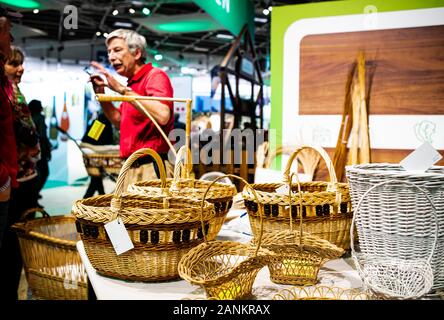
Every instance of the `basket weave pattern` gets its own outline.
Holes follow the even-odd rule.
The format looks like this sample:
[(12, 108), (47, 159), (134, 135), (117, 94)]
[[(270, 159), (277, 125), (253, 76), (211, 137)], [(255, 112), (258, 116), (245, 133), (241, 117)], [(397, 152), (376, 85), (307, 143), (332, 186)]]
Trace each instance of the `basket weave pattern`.
[[(363, 253), (370, 254), (379, 253), (390, 256), (396, 259), (412, 259), (424, 257), (424, 248), (430, 248), (433, 240), (425, 235), (430, 235), (430, 229), (434, 222), (430, 215), (426, 215), (431, 209), (426, 195), (430, 197), (435, 207), (438, 220), (438, 239), (431, 263), (434, 276), (433, 289), (444, 289), (444, 167), (435, 166), (423, 173), (408, 173), (400, 165), (383, 163), (346, 166), (347, 178), (350, 184), (350, 192), (354, 207), (369, 188), (379, 183), (386, 182), (393, 179), (400, 181), (409, 182), (424, 190), (426, 194), (419, 192), (412, 192), (412, 188), (401, 184), (390, 188), (391, 192), (375, 192), (362, 203), (361, 222), (357, 221), (357, 231), (360, 241), (360, 246)], [(406, 215), (389, 215), (395, 208), (402, 211)], [(364, 234), (363, 225), (367, 230), (372, 229), (371, 233)], [(392, 236), (396, 232), (402, 241)], [(414, 241), (415, 245), (410, 244), (405, 240)]]
[[(165, 172), (163, 163), (157, 153), (149, 149), (141, 149), (133, 154), (125, 163), (119, 176), (115, 194), (111, 195), (98, 196), (78, 201), (74, 204), (72, 212), (77, 218), (77, 230), (81, 235), (87, 255), (95, 269), (102, 274), (120, 279), (136, 281), (163, 281), (178, 278), (177, 266), (181, 257), (193, 247), (202, 242), (204, 238), (204, 234), (208, 232), (209, 221), (214, 217), (213, 206), (206, 202), (203, 209), (204, 228), (202, 228), (200, 212), (200, 201), (177, 197), (171, 197), (167, 195), (151, 196), (127, 193), (122, 194), (123, 182), (126, 173), (134, 160), (143, 155), (151, 155), (156, 160), (161, 173), (162, 187), (165, 187)], [(104, 224), (113, 220), (117, 217), (121, 218), (134, 245), (134, 249), (117, 256), (104, 228)]]
[(83, 153), (83, 159), (88, 175), (93, 176), (100, 176), (101, 172), (100, 168), (103, 168), (107, 173), (112, 174), (119, 174), (123, 164), (123, 160), (120, 157), (119, 153), (107, 154), (87, 154)]
[(371, 300), (375, 298), (370, 295), (360, 291), (356, 289), (345, 289), (337, 287), (319, 286), (310, 286), (308, 287), (294, 287), (290, 289), (284, 289), (278, 293), (273, 297), (273, 300)]
[[(76, 248), (76, 243), (79, 239), (75, 229), (74, 218), (69, 216), (58, 216), (50, 217), (49, 217), (14, 224), (13, 228), (17, 233), (19, 239), (20, 247), (28, 285), (32, 293), (33, 299), (58, 300), (87, 300), (87, 275)], [(39, 211), (34, 209), (27, 212), (29, 213)]]

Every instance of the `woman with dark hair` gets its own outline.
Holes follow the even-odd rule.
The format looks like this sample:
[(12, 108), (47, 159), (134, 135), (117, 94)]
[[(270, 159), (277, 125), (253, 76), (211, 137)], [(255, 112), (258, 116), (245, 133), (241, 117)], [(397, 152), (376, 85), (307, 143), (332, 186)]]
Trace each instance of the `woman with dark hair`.
[(8, 228), (5, 232), (2, 246), (0, 249), (0, 261), (5, 262), (0, 264), (0, 278), (2, 297), (8, 299), (17, 300), (18, 296), (18, 288), (23, 265), (17, 235), (9, 228), (20, 219), (22, 213), (26, 210), (37, 206), (37, 195), (36, 190), (37, 180), (36, 163), (40, 157), (40, 149), (38, 135), (28, 107), (25, 99), (18, 86), (24, 71), (23, 65), (24, 59), (24, 54), (19, 48), (11, 46), (11, 52), (7, 58), (4, 69), (5, 74), (12, 83), (14, 93), (11, 100), (18, 161), (18, 170), (17, 177), (18, 187), (12, 189), (9, 206), (8, 219), (7, 224)]
[(38, 176), (38, 180), (36, 190), (39, 199), (41, 197), (40, 193), (44, 186), (46, 182), (49, 175), (49, 168), (48, 163), (51, 159), (51, 145), (47, 135), (47, 127), (45, 121), (45, 116), (42, 114), (43, 108), (40, 100), (33, 100), (29, 102), (28, 106), (32, 116), (32, 119), (36, 127), (37, 133), (38, 133), (41, 151), (41, 159), (37, 162), (36, 167)]

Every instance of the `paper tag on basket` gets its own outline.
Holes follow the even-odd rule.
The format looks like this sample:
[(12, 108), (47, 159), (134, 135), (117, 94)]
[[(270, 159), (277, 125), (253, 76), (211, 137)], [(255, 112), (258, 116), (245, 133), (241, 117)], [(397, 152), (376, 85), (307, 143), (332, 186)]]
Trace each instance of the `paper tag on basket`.
[(105, 228), (108, 235), (117, 255), (119, 255), (135, 247), (134, 246), (129, 236), (124, 224), (120, 218), (112, 221), (104, 225)]
[(96, 119), (88, 132), (87, 136), (97, 141), (102, 133), (106, 125)]
[(430, 143), (426, 142), (419, 147), (400, 162), (400, 165), (405, 169), (409, 171), (413, 171), (422, 172), (426, 171), (428, 169), (441, 159), (443, 158)]
[(289, 194), (289, 186), (286, 184), (285, 184), (280, 187), (276, 189), (275, 188), (275, 192), (278, 194), (287, 195)]

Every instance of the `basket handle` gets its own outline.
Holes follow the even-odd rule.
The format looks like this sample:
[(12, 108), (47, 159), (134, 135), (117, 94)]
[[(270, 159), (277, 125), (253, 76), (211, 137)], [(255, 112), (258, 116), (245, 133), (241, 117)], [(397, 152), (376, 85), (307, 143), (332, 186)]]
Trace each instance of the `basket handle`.
[[(201, 204), (201, 213), (200, 215), (204, 241), (207, 242), (207, 239), (204, 230), (205, 227), (203, 219), (203, 210), (206, 197), (208, 193), (211, 188), (217, 181), (227, 177), (237, 179), (241, 181), (245, 184), (245, 187), (249, 187), (251, 190), (258, 204), (259, 202), (258, 197), (256, 192), (252, 185), (246, 181), (246, 180), (241, 177), (231, 174), (228, 174), (217, 177), (214, 181), (213, 180), (207, 188), (202, 199)], [(259, 206), (259, 213), (261, 225), (260, 232), (254, 256), (257, 256), (257, 254), (260, 248), (262, 239), (263, 231), (263, 217), (262, 208), (263, 207)]]
[(36, 208), (31, 208), (25, 211), (21, 214), (20, 219), (19, 221), (23, 222), (29, 220), (28, 218), (30, 214), (34, 213), (39, 212), (41, 213), (43, 218), (50, 218), (50, 216), (43, 208), (39, 207), (34, 207)]
[(289, 209), (290, 215), (289, 213), (290, 225), (290, 230), (293, 231), (292, 212), (292, 183), (294, 174), (296, 176), (298, 191), (299, 200), (300, 212), (300, 233), (299, 246), (303, 245), (302, 244), (303, 230), (303, 217), (302, 213), (303, 209), (303, 204), (302, 206), (303, 201), (301, 187), (298, 175), (299, 174), (292, 172), (289, 178)]
[[(378, 187), (391, 183), (400, 183), (412, 186), (419, 190), (419, 191), (425, 195), (433, 210), (432, 214), (435, 220), (435, 227), (434, 240), (432, 250), (427, 260), (430, 265), (433, 255), (435, 251), (438, 238), (438, 228), (439, 230), (438, 220), (436, 212), (436, 208), (433, 202), (426, 191), (418, 186), (411, 182), (407, 181), (392, 179), (393, 180), (384, 181), (373, 186), (368, 189), (362, 196), (359, 201), (357, 206), (354, 211), (351, 224), (350, 231), (351, 251), (352, 257), (356, 260), (354, 244), (354, 233), (355, 221), (359, 210), (364, 200), (371, 191)], [(359, 268), (359, 263), (357, 265)]]
[(191, 174), (190, 165), (192, 162), (191, 153), (189, 149), (185, 146), (183, 146), (178, 150), (175, 163), (173, 178), (172, 183), (170, 189), (174, 190), (178, 190), (178, 189), (177, 185), (181, 177), (186, 178), (190, 178)]
[(330, 158), (327, 153), (322, 147), (318, 146), (315, 146), (303, 145), (299, 147), (298, 147), (291, 155), (287, 163), (286, 168), (284, 174), (284, 180), (283, 178), (284, 183), (288, 184), (289, 174), (290, 174), (291, 166), (296, 157), (302, 150), (307, 149), (312, 149), (320, 154), (326, 165), (329, 173), (331, 183), (336, 184), (337, 182), (337, 178), (334, 167)]
[(149, 148), (143, 148), (133, 153), (124, 163), (117, 179), (115, 192), (111, 201), (111, 210), (113, 213), (111, 221), (117, 218), (118, 213), (121, 207), (121, 198), (123, 191), (124, 182), (126, 175), (134, 161), (143, 156), (147, 155), (152, 157), (156, 163), (159, 169), (161, 182), (162, 194), (167, 195), (168, 191), (166, 187), (166, 173), (164, 164), (161, 158), (158, 153), (153, 150)]

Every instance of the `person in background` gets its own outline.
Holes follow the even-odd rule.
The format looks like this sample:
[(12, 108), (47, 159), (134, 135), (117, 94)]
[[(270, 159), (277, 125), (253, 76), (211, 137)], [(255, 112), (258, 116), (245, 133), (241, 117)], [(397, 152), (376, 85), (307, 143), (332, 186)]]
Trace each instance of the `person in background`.
[(0, 229), (0, 250), (2, 247), (3, 240), (7, 225), (9, 204), (11, 188), (19, 186), (16, 179), (18, 169), (17, 158), (16, 144), (13, 126), (12, 102), (13, 90), (12, 85), (5, 73), (4, 69), (6, 58), (11, 54), (11, 40), (13, 39), (11, 33), (11, 26), (10, 17), (20, 17), (21, 15), (7, 10), (0, 5), (0, 138)]
[[(87, 143), (94, 145), (113, 145), (114, 141), (113, 128), (111, 123), (104, 114), (105, 113), (100, 112), (97, 119), (91, 122), (86, 131), (81, 141)], [(103, 176), (90, 176), (90, 183), (83, 198), (92, 197), (95, 193), (97, 191), (99, 195), (105, 194), (103, 183)], [(102, 132), (97, 140), (94, 139), (87, 135), (96, 120), (104, 124), (105, 126)]]
[(176, 113), (174, 116), (174, 128), (177, 129), (181, 129), (185, 130), (186, 129), (186, 125), (185, 123), (180, 121), (180, 115)]
[(38, 176), (38, 180), (36, 190), (39, 200), (41, 197), (40, 193), (44, 186), (46, 182), (49, 175), (49, 168), (48, 163), (51, 159), (51, 144), (48, 137), (47, 132), (47, 126), (45, 122), (45, 117), (42, 113), (43, 109), (41, 101), (37, 100), (33, 100), (29, 102), (28, 106), (39, 137), (40, 146), (41, 150), (41, 157), (36, 166)]
[[(12, 47), (10, 55), (7, 58), (5, 65), (5, 73), (13, 85), (14, 95), (12, 100), (13, 110), (14, 129), (16, 140), (18, 167), (17, 180), (19, 184), (18, 187), (12, 190), (9, 206), (8, 219), (8, 227), (19, 221), (22, 213), (26, 210), (37, 206), (37, 193), (36, 188), (38, 179), (37, 177), (36, 164), (40, 157), (40, 151), (38, 135), (25, 99), (18, 86), (24, 71), (23, 65), (24, 59), (24, 55), (22, 51), (16, 47)], [(18, 288), (23, 265), (17, 236), (13, 230), (9, 229), (5, 232), (2, 248), (0, 250), (0, 260), (8, 263), (0, 263), (0, 281), (4, 297), (8, 299), (17, 300), (18, 296)]]
[[(173, 89), (169, 77), (163, 70), (153, 67), (151, 63), (145, 63), (147, 55), (145, 37), (131, 30), (117, 29), (110, 33), (106, 39), (109, 62), (118, 74), (128, 78), (127, 85), (120, 84), (103, 66), (96, 62), (91, 62), (91, 66), (97, 69), (107, 80), (106, 85), (100, 74), (92, 75), (90, 79), (93, 85), (95, 93), (104, 93), (105, 86), (122, 95), (135, 96), (140, 95), (173, 98)], [(111, 102), (101, 102), (102, 109), (107, 117), (120, 131), (120, 156), (125, 159), (141, 148), (150, 148), (159, 153), (168, 167), (168, 156), (169, 146), (150, 119), (140, 112), (129, 102), (122, 102), (119, 108), (115, 108)], [(173, 128), (174, 122), (173, 102), (165, 102), (144, 100), (140, 102), (159, 124), (167, 136)], [(131, 169), (127, 176), (124, 187), (130, 182), (155, 178), (154, 172), (159, 176), (157, 165), (153, 169), (151, 157), (142, 157), (136, 161), (135, 166), (139, 169)]]

